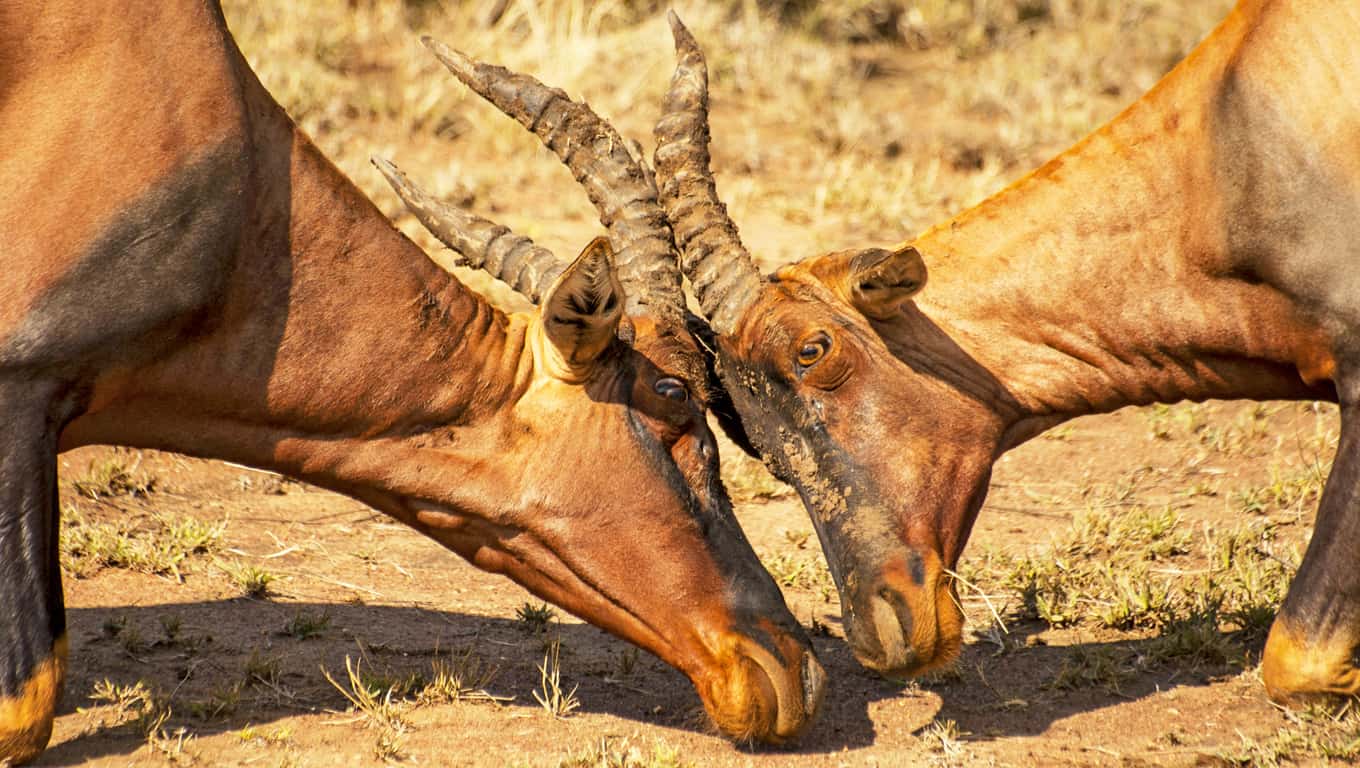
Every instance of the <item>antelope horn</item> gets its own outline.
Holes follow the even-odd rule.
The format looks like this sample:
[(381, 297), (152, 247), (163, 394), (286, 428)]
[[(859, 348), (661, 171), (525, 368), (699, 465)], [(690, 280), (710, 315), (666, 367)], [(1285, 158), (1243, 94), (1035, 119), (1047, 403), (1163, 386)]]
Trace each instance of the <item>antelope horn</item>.
[(762, 278), (739, 238), (738, 230), (718, 196), (710, 164), (708, 115), (707, 68), (701, 49), (673, 11), (668, 15), (679, 58), (661, 118), (654, 131), (657, 142), (655, 162), (660, 188), (660, 199), (681, 250), (681, 267), (693, 286), (703, 311), (719, 334), (730, 334), (744, 309), (755, 299)]
[(639, 151), (635, 157), (632, 148), (612, 127), (585, 104), (574, 102), (562, 90), (549, 87), (536, 79), (498, 66), (477, 62), (443, 44), (426, 37), (421, 40), (442, 63), (467, 86), (530, 130), (569, 167), (598, 211), (615, 249), (615, 262), (631, 312), (645, 304), (650, 315), (667, 317), (682, 325), (685, 301), (668, 221), (658, 201), (655, 182)]
[(558, 276), (564, 271), (565, 265), (551, 252), (501, 225), (434, 198), (412, 182), (394, 165), (385, 159), (374, 157), (371, 161), (397, 193), (407, 207), (428, 230), (447, 246), (461, 255), (463, 263), (470, 267), (483, 269), (521, 294), (537, 305)]

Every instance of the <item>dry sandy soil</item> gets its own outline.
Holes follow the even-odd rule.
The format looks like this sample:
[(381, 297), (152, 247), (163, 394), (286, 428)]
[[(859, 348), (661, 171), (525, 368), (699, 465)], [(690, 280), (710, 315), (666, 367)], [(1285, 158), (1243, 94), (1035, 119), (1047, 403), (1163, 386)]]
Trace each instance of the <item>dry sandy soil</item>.
[[(832, 680), (823, 717), (795, 748), (749, 751), (709, 734), (688, 681), (656, 660), (560, 612), (547, 619), (530, 596), (354, 501), (255, 470), (173, 455), (98, 447), (61, 457), (71, 657), (65, 700), (44, 765), (528, 765), (532, 766), (1163, 765), (1314, 763), (1358, 749), (1353, 721), (1280, 712), (1266, 701), (1259, 679), (1260, 625), (1308, 537), (1317, 494), (1335, 445), (1337, 417), (1329, 405), (1208, 403), (1084, 418), (1027, 444), (1002, 459), (961, 570), (971, 634), (956, 671), (913, 684), (883, 680), (859, 668), (845, 647), (835, 598), (798, 500), (727, 446), (724, 459), (744, 527), (807, 626)], [(686, 18), (712, 51), (719, 173), (747, 241), (769, 266), (828, 247), (900, 240), (1013, 179), (1137, 97), (1226, 10), (1221, 0), (1187, 11), (1165, 3), (1052, 3), (1049, 17), (998, 27), (913, 17), (901, 21), (902, 38), (853, 45), (817, 26), (786, 27), (748, 11), (689, 8)], [(568, 175), (426, 62), (414, 38), (427, 27), (478, 53), (534, 72), (588, 98), (628, 134), (645, 140), (672, 60), (660, 19), (570, 13), (579, 3), (545, 3), (545, 19), (511, 12), (504, 38), (474, 31), (484, 3), (442, 22), (423, 4), (300, 4), (288, 11), (232, 2), (226, 9), (242, 46), (267, 84), (327, 151), (395, 218), (398, 206), (364, 162), (372, 151), (396, 156), (418, 178), (567, 252), (598, 228)], [(561, 684), (579, 708), (558, 718), (537, 701), (546, 648), (559, 647)], [(1187, 639), (1185, 624), (1212, 599), (1209, 577), (1233, 587), (1207, 630)], [(357, 688), (377, 692), (380, 718), (355, 711), (346, 661), (358, 662)], [(203, 546), (175, 560), (189, 520), (198, 521)], [(1044, 578), (1067, 574), (1089, 586), (1065, 595)], [(464, 689), (431, 684), (436, 667), (463, 675)], [(1217, 559), (1225, 539), (1239, 542), (1234, 566)], [(429, 245), (404, 216), (401, 226)]]
[[(112, 567), (67, 580), (73, 667), (52, 747), (40, 765), (376, 765), (382, 730), (355, 713), (324, 672), (346, 686), (345, 658), (360, 659), (378, 689), (416, 675), (429, 679), (436, 658), (461, 666), (462, 654), (498, 671), (484, 690), (508, 701), (419, 704), (413, 694), (397, 706), (410, 728), (398, 738), (396, 759), (427, 765), (607, 765), (632, 753), (637, 765), (903, 765), (930, 762), (965, 765), (1181, 765), (1270, 762), (1278, 732), (1295, 725), (1266, 701), (1255, 669), (1260, 641), (1242, 644), (1243, 657), (1213, 664), (1190, 660), (1145, 666), (1139, 660), (1158, 632), (1048, 627), (1043, 621), (1006, 619), (1008, 634), (987, 636), (991, 616), (981, 599), (965, 597), (975, 634), (953, 675), (903, 686), (860, 670), (843, 644), (837, 603), (815, 584), (784, 589), (795, 614), (819, 630), (814, 643), (832, 679), (824, 716), (794, 750), (748, 752), (705, 732), (695, 695), (683, 676), (596, 629), (559, 614), (542, 630), (517, 615), (538, 602), (506, 580), (483, 574), (430, 542), (349, 499), (238, 467), (176, 456), (95, 448), (65, 455), (63, 492), (88, 525), (107, 520), (155, 535), (164, 520), (226, 521), (219, 552), (189, 557), (183, 581)], [(1243, 492), (1271, 486), (1273, 473), (1311, 465), (1319, 431), (1334, 430), (1335, 415), (1296, 405), (1273, 406), (1252, 446), (1225, 454), (1205, 445), (1203, 431), (1257, 421), (1249, 405), (1209, 405), (1194, 410), (1199, 433), (1177, 428), (1170, 439), (1154, 439), (1148, 417), (1135, 411), (1080, 421), (1056, 439), (1038, 439), (1003, 460), (969, 552), (1040, 550), (1087, 509), (1173, 508), (1193, 535), (1266, 520), (1279, 525), (1279, 552), (1306, 536), (1312, 504), (1247, 513), (1240, 509)], [(805, 514), (794, 498), (742, 502), (738, 512), (759, 553), (817, 566)], [(148, 495), (88, 499), (69, 485), (111, 456), (157, 485)], [(159, 738), (146, 739), (141, 704), (120, 708), (90, 697), (104, 679), (125, 687), (144, 682), (173, 711)], [(546, 638), (560, 637), (562, 685), (574, 689), (581, 709), (567, 718), (555, 718), (536, 702)], [(275, 577), (265, 598), (243, 596), (241, 570), (254, 567)], [(1178, 557), (1166, 566), (1187, 581), (1204, 566), (1199, 560)], [(299, 639), (298, 618), (326, 617), (316, 636)], [(990, 598), (1004, 615), (1020, 602), (1002, 589)]]

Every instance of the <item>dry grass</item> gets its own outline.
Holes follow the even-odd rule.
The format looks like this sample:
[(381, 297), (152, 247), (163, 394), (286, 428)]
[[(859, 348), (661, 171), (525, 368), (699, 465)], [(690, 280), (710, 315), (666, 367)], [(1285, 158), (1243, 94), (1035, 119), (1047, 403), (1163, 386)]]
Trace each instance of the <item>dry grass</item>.
[(307, 611), (298, 611), (284, 624), (283, 633), (299, 640), (306, 640), (322, 636), (330, 626), (331, 617), (328, 611), (318, 613)]
[[(755, 253), (765, 266), (831, 249), (904, 238), (990, 194), (1114, 114), (1170, 67), (1232, 2), (1185, 3), (1160, 0), (863, 0), (723, 0), (677, 7), (706, 48), (713, 73), (715, 156), (720, 188)], [(646, 146), (674, 60), (660, 2), (511, 1), (495, 24), (487, 21), (496, 0), (262, 4), (226, 0), (226, 12), (240, 45), (262, 80), (329, 156), (428, 251), (438, 251), (367, 164), (369, 155), (389, 156), (436, 192), (505, 222), (567, 256), (600, 229), (593, 211), (564, 168), (517, 125), (469, 94), (417, 42), (424, 33), (473, 54), (533, 74), (586, 99), (625, 134)], [(1284, 443), (1267, 429), (1271, 411), (1249, 411), (1229, 423), (1211, 419), (1204, 405), (1147, 410), (1148, 433), (1194, 447), (1186, 466), (1297, 452), (1312, 463), (1282, 462), (1265, 478), (1201, 474), (1168, 499), (1144, 491), (1168, 480), (1140, 472), (1032, 506), (1076, 517), (1054, 540), (1021, 552), (968, 553), (960, 568), (972, 585), (961, 597), (975, 615), (989, 599), (1007, 622), (1095, 635), (1112, 642), (1080, 645), (1054, 665), (1047, 686), (1055, 697), (1077, 687), (1118, 691), (1158, 664), (1247, 671), (1299, 556), (1289, 521), (1310, 516), (1336, 434), (1325, 429)], [(402, 716), (410, 706), (489, 700), (494, 669), (470, 651), (434, 660), (427, 676), (352, 668), (337, 687), (365, 721), (378, 713), (376, 755), (386, 760), (402, 754)], [(1216, 757), (1230, 764), (1274, 764), (1307, 757), (1349, 759), (1357, 744), (1354, 717), (1300, 716), (1272, 738), (1249, 739)], [(117, 553), (166, 537), (157, 521), (105, 526), (74, 517), (63, 533), (63, 564), (78, 574), (106, 567), (161, 568)], [(683, 764), (673, 748), (610, 738), (560, 761), (571, 766), (673, 766)], [(790, 589), (833, 591), (817, 553), (796, 545), (766, 556), (766, 566)], [(738, 500), (759, 500), (788, 493), (759, 466), (723, 445), (724, 477)], [(986, 747), (945, 720), (920, 733), (938, 762), (963, 762)], [(77, 490), (100, 499), (157, 488), (109, 467), (90, 468)], [(1184, 515), (1181, 501), (1228, 506), (1243, 514), (1238, 526), (1205, 529)], [(276, 656), (247, 663), (244, 690), (272, 690), (281, 683)], [(544, 657), (536, 699), (567, 701), (559, 665)], [(551, 614), (526, 603), (522, 626), (552, 649)], [(242, 691), (228, 687), (200, 702), (205, 715), (222, 717)], [(458, 276), (505, 306), (523, 306), (502, 289), (461, 269)], [(284, 628), (296, 639), (325, 631), (324, 623), (307, 619)], [(203, 551), (173, 555), (173, 576)], [(135, 632), (118, 636), (128, 649), (147, 645)], [(1015, 633), (996, 640), (1003, 653), (1015, 652)], [(1049, 435), (1057, 443), (1078, 439), (1070, 428)], [(620, 659), (618, 677), (630, 674), (635, 656)], [(242, 741), (274, 743), (247, 728)]]
[(578, 753), (559, 761), (556, 768), (685, 768), (693, 764), (682, 759), (680, 749), (659, 740), (652, 743), (649, 748), (636, 744), (630, 738), (605, 737)]
[(94, 500), (128, 495), (135, 496), (145, 496), (155, 491), (159, 480), (154, 476), (140, 469), (141, 454), (137, 451), (130, 462), (124, 460), (125, 456), (121, 453), (97, 462), (91, 462), (85, 474), (73, 481), (73, 487), (77, 493)]
[[(986, 195), (1109, 117), (1167, 70), (1229, 6), (1229, 0), (1187, 4), (1133, 0), (954, 0), (849, 2), (723, 0), (715, 3), (678, 3), (676, 9), (706, 47), (713, 79), (716, 165), (721, 190), (762, 260), (771, 265), (846, 244), (843, 232), (856, 231), (863, 240), (901, 239)], [(562, 254), (572, 253), (598, 228), (594, 213), (567, 173), (529, 135), (454, 81), (417, 42), (426, 33), (477, 56), (538, 76), (589, 102), (626, 135), (648, 145), (674, 59), (662, 2), (512, 1), (492, 24), (493, 0), (455, 4), (393, 2), (256, 4), (229, 0), (225, 7), (236, 38), (265, 84), (332, 158), (416, 239), (436, 251), (433, 241), (407, 217), (366, 160), (375, 153), (397, 160), (437, 193), (497, 217)], [(461, 272), (460, 276), (509, 306), (519, 304), (483, 279)], [(912, 72), (908, 86), (884, 86), (886, 73)]]
[[(1173, 640), (1161, 650), (1164, 658), (1194, 656), (1215, 637), (1202, 636), (1204, 627), (1231, 629), (1252, 640), (1259, 638), (1282, 599), (1300, 553), (1275, 547), (1275, 524), (1258, 520), (1226, 531), (1194, 530), (1171, 509), (1153, 510), (1138, 507), (1118, 512), (1088, 511), (1077, 513), (1070, 527), (1044, 548), (1017, 556), (986, 553), (969, 561), (967, 579), (988, 594), (1001, 596), (1012, 617), (1019, 619), (1039, 619), (1050, 627), (1085, 626), (1119, 630), (1152, 629)], [(1211, 652), (1217, 658), (1232, 654)]]
[(354, 662), (346, 655), (345, 662), (346, 677), (343, 683), (333, 678), (328, 670), (322, 669), (323, 676), (350, 704), (358, 719), (378, 732), (374, 743), (373, 755), (380, 760), (393, 760), (401, 757), (405, 738), (411, 726), (402, 714), (401, 697), (392, 685), (382, 687), (363, 674), (361, 662)]
[(499, 668), (487, 662), (470, 648), (458, 653), (451, 653), (445, 658), (436, 657), (431, 663), (431, 676), (418, 693), (417, 700), (423, 704), (444, 704), (462, 701), (500, 703), (512, 701), (513, 697), (497, 696), (487, 690), (499, 672)]
[(238, 591), (244, 596), (259, 599), (264, 599), (270, 596), (272, 592), (271, 585), (279, 579), (278, 575), (262, 567), (250, 564), (235, 562), (219, 562), (218, 566), (228, 577)]
[(1269, 767), (1301, 764), (1307, 757), (1319, 760), (1324, 764), (1353, 765), (1360, 757), (1360, 719), (1353, 699), (1349, 705), (1338, 711), (1319, 708), (1312, 708), (1299, 712), (1285, 713), (1290, 723), (1268, 738), (1258, 740), (1241, 734), (1239, 746), (1218, 751), (1215, 757), (1226, 765), (1237, 766)]
[(951, 763), (964, 757), (965, 749), (963, 740), (968, 734), (962, 731), (954, 720), (949, 719), (941, 721), (937, 719), (925, 727), (920, 734), (932, 751), (936, 752), (946, 763)]
[(545, 603), (537, 603), (525, 602), (521, 607), (517, 609), (516, 616), (521, 627), (526, 633), (537, 636), (543, 635), (549, 628), (556, 617), (556, 609)]
[(185, 569), (191, 560), (216, 553), (221, 547), (221, 539), (227, 525), (226, 521), (209, 523), (190, 517), (173, 518), (156, 515), (136, 519), (123, 515), (111, 523), (89, 519), (78, 507), (68, 506), (64, 509), (59, 538), (62, 572), (78, 578), (88, 577), (102, 568), (122, 568), (155, 575), (168, 575), (179, 581), (183, 580)]
[(580, 707), (580, 700), (576, 697), (577, 685), (567, 690), (562, 682), (560, 656), (561, 645), (559, 638), (553, 638), (549, 643), (542, 662), (538, 666), (540, 674), (540, 684), (538, 690), (533, 691), (533, 696), (543, 709), (554, 717), (560, 719), (569, 717)]

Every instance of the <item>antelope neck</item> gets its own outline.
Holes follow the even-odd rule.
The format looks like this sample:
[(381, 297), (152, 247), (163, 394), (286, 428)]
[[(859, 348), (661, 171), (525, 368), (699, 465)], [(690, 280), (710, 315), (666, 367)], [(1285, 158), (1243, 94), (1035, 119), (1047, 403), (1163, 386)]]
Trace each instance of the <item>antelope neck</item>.
[(233, 171), (245, 176), (245, 213), (239, 222), (239, 245), (222, 266), (223, 291), (182, 325), (173, 344), (155, 358), (101, 372), (90, 389), (88, 410), (65, 430), (62, 447), (101, 442), (165, 449), (244, 462), (294, 474), (328, 486), (346, 488), (352, 481), (337, 445), (399, 441), (442, 428), (474, 424), (506, 409), (526, 390), (535, 364), (527, 341), (528, 317), (503, 315), (435, 265), (318, 151), (256, 80), (233, 46), (230, 52), (241, 83), (245, 130), (243, 159)]
[(1017, 421), (1033, 423), (1016, 442), (1066, 418), (1139, 404), (1187, 399), (1327, 397), (1326, 342), (1317, 324), (1304, 317), (1282, 290), (1252, 272), (1238, 246), (1256, 214), (1225, 185), (1221, 107), (1223, 80), (1244, 35), (1244, 23), (1237, 13), (1151, 92), (1103, 128), (984, 203), (927, 232), (914, 242), (930, 269), (930, 283), (916, 302), (921, 311), (997, 379), (1021, 407)]

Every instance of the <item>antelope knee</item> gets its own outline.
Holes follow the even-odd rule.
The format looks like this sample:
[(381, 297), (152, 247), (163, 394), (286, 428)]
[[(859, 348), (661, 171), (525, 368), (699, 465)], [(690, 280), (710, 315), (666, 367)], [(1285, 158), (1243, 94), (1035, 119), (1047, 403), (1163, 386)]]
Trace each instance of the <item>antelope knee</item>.
[(14, 690), (0, 692), (0, 765), (20, 765), (37, 757), (45, 748), (50, 737), (57, 704), (61, 693), (67, 656), (67, 639), (64, 634), (54, 643), (51, 654), (40, 662), (16, 685)]

